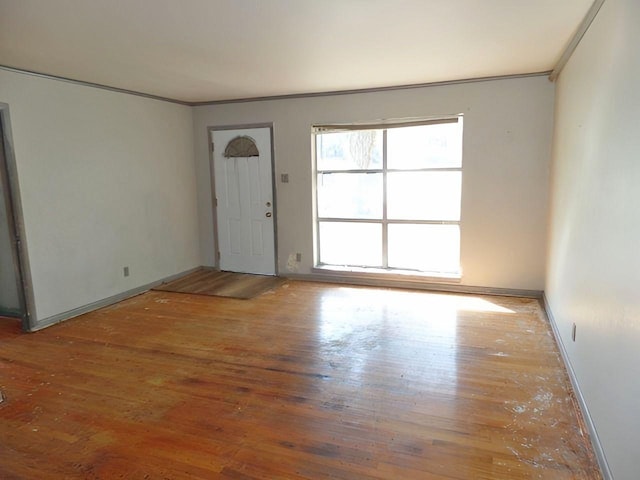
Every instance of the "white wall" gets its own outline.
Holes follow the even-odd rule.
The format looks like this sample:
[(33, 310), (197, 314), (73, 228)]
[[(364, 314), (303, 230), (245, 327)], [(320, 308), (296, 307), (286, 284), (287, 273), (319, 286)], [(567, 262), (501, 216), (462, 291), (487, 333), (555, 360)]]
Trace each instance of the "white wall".
[[(0, 70), (0, 101), (9, 104), (13, 136), (37, 315), (39, 321), (129, 290), (200, 265), (195, 173), (193, 158), (193, 121), (191, 108), (169, 103)], [(123, 277), (123, 266), (130, 266), (130, 277)]]
[[(607, 0), (559, 78), (556, 110), (548, 271), (546, 283), (546, 294), (613, 474), (617, 480), (638, 479), (638, 457), (640, 441), (640, 229), (640, 133), (638, 117), (640, 110), (640, 4), (637, 0)], [(571, 341), (571, 324), (577, 324), (576, 342)]]
[(290, 184), (277, 183), (277, 214), (279, 270), (284, 273), (289, 255), (296, 252), (303, 253), (299, 273), (309, 273), (313, 263), (311, 126), (317, 123), (367, 121), (388, 118), (424, 117), (464, 113), (464, 145), (461, 256), (464, 285), (542, 290), (544, 279), (548, 181), (554, 94), (554, 86), (544, 76), (404, 90), (297, 99), (287, 99), (196, 107), (194, 114), (202, 256), (208, 266), (214, 264), (214, 246), (209, 158), (206, 127), (274, 122), (276, 174), (289, 173)]

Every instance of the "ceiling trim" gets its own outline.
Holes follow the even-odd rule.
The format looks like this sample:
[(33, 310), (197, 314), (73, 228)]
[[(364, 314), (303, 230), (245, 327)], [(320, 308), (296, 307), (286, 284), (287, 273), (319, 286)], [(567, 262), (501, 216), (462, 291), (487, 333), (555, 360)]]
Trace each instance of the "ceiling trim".
[(276, 100), (295, 99), (370, 93), (393, 91), (462, 84), (543, 76), (548, 76), (551, 80), (552, 70), (538, 72), (470, 78), (464, 79), (383, 87), (305, 93), (231, 99), (194, 102), (185, 101), (101, 84), (33, 71), (0, 64), (0, 69), (16, 73), (48, 79), (125, 94), (187, 106), (202, 106), (252, 102)]
[(472, 78), (444, 81), (393, 86), (345, 90), (339, 90), (323, 92), (317, 92), (294, 94), (255, 97), (197, 102), (191, 102), (190, 106), (202, 106), (252, 102), (276, 100), (295, 99), (331, 96), (370, 93), (383, 92), (441, 86), (462, 84), (510, 79), (524, 78), (542, 76), (548, 76), (552, 73), (551, 69), (546, 71), (518, 74), (503, 75)]
[(192, 103), (179, 100), (141, 92), (134, 91), (116, 87), (90, 82), (54, 75), (18, 68), (0, 64), (0, 70), (4, 70), (16, 73), (28, 75), (51, 80), (55, 80), (78, 85), (96, 88), (104, 90), (147, 98), (167, 102), (188, 106)]
[(584, 36), (595, 19), (605, 0), (595, 0), (586, 14), (584, 18), (578, 27), (574, 35), (560, 57), (550, 75), (549, 76), (549, 81), (555, 81), (570, 58)]

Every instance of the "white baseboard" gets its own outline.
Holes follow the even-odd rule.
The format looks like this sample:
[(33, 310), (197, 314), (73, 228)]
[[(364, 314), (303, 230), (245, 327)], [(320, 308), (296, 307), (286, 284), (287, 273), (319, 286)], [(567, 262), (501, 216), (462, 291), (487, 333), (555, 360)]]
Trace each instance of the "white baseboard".
[(202, 267), (197, 267), (166, 277), (160, 280), (143, 285), (112, 296), (74, 309), (39, 320), (35, 326), (27, 331), (34, 332), (45, 328), (69, 319), (119, 302), (126, 299), (143, 293), (162, 283), (170, 281), (197, 270)]
[(455, 283), (438, 283), (413, 279), (404, 279), (400, 276), (393, 276), (393, 278), (384, 278), (379, 275), (370, 275), (355, 273), (318, 273), (304, 274), (284, 273), (282, 277), (294, 280), (347, 284), (378, 287), (401, 288), (408, 288), (439, 292), (485, 295), (514, 296), (541, 299), (543, 291), (537, 290), (531, 290), (472, 286)]
[(613, 476), (610, 469), (596, 429), (578, 382), (566, 349), (559, 333), (558, 327), (545, 294), (543, 292), (542, 299), (543, 309), (551, 326), (558, 347), (563, 360), (577, 400), (585, 423), (588, 430), (589, 437), (602, 473), (604, 480), (613, 480)]

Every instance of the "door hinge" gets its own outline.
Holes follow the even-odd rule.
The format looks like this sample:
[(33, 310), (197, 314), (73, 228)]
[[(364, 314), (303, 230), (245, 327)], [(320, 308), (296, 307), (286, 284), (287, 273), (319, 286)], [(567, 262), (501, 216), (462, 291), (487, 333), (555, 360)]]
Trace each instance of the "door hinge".
[(212, 140), (211, 146), (212, 152), (215, 150), (215, 145), (213, 141)]
[(216, 207), (218, 206), (218, 202), (217, 198), (214, 198), (214, 206)]
[(221, 256), (220, 251), (217, 251), (217, 259), (220, 260)]

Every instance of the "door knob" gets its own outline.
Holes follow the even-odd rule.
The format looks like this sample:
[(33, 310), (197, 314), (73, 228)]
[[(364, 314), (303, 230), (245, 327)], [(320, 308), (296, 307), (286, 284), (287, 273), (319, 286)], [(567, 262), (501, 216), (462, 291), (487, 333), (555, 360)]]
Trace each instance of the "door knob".
[(270, 212), (268, 212), (264, 215), (267, 217), (271, 217), (272, 215), (272, 213)]

